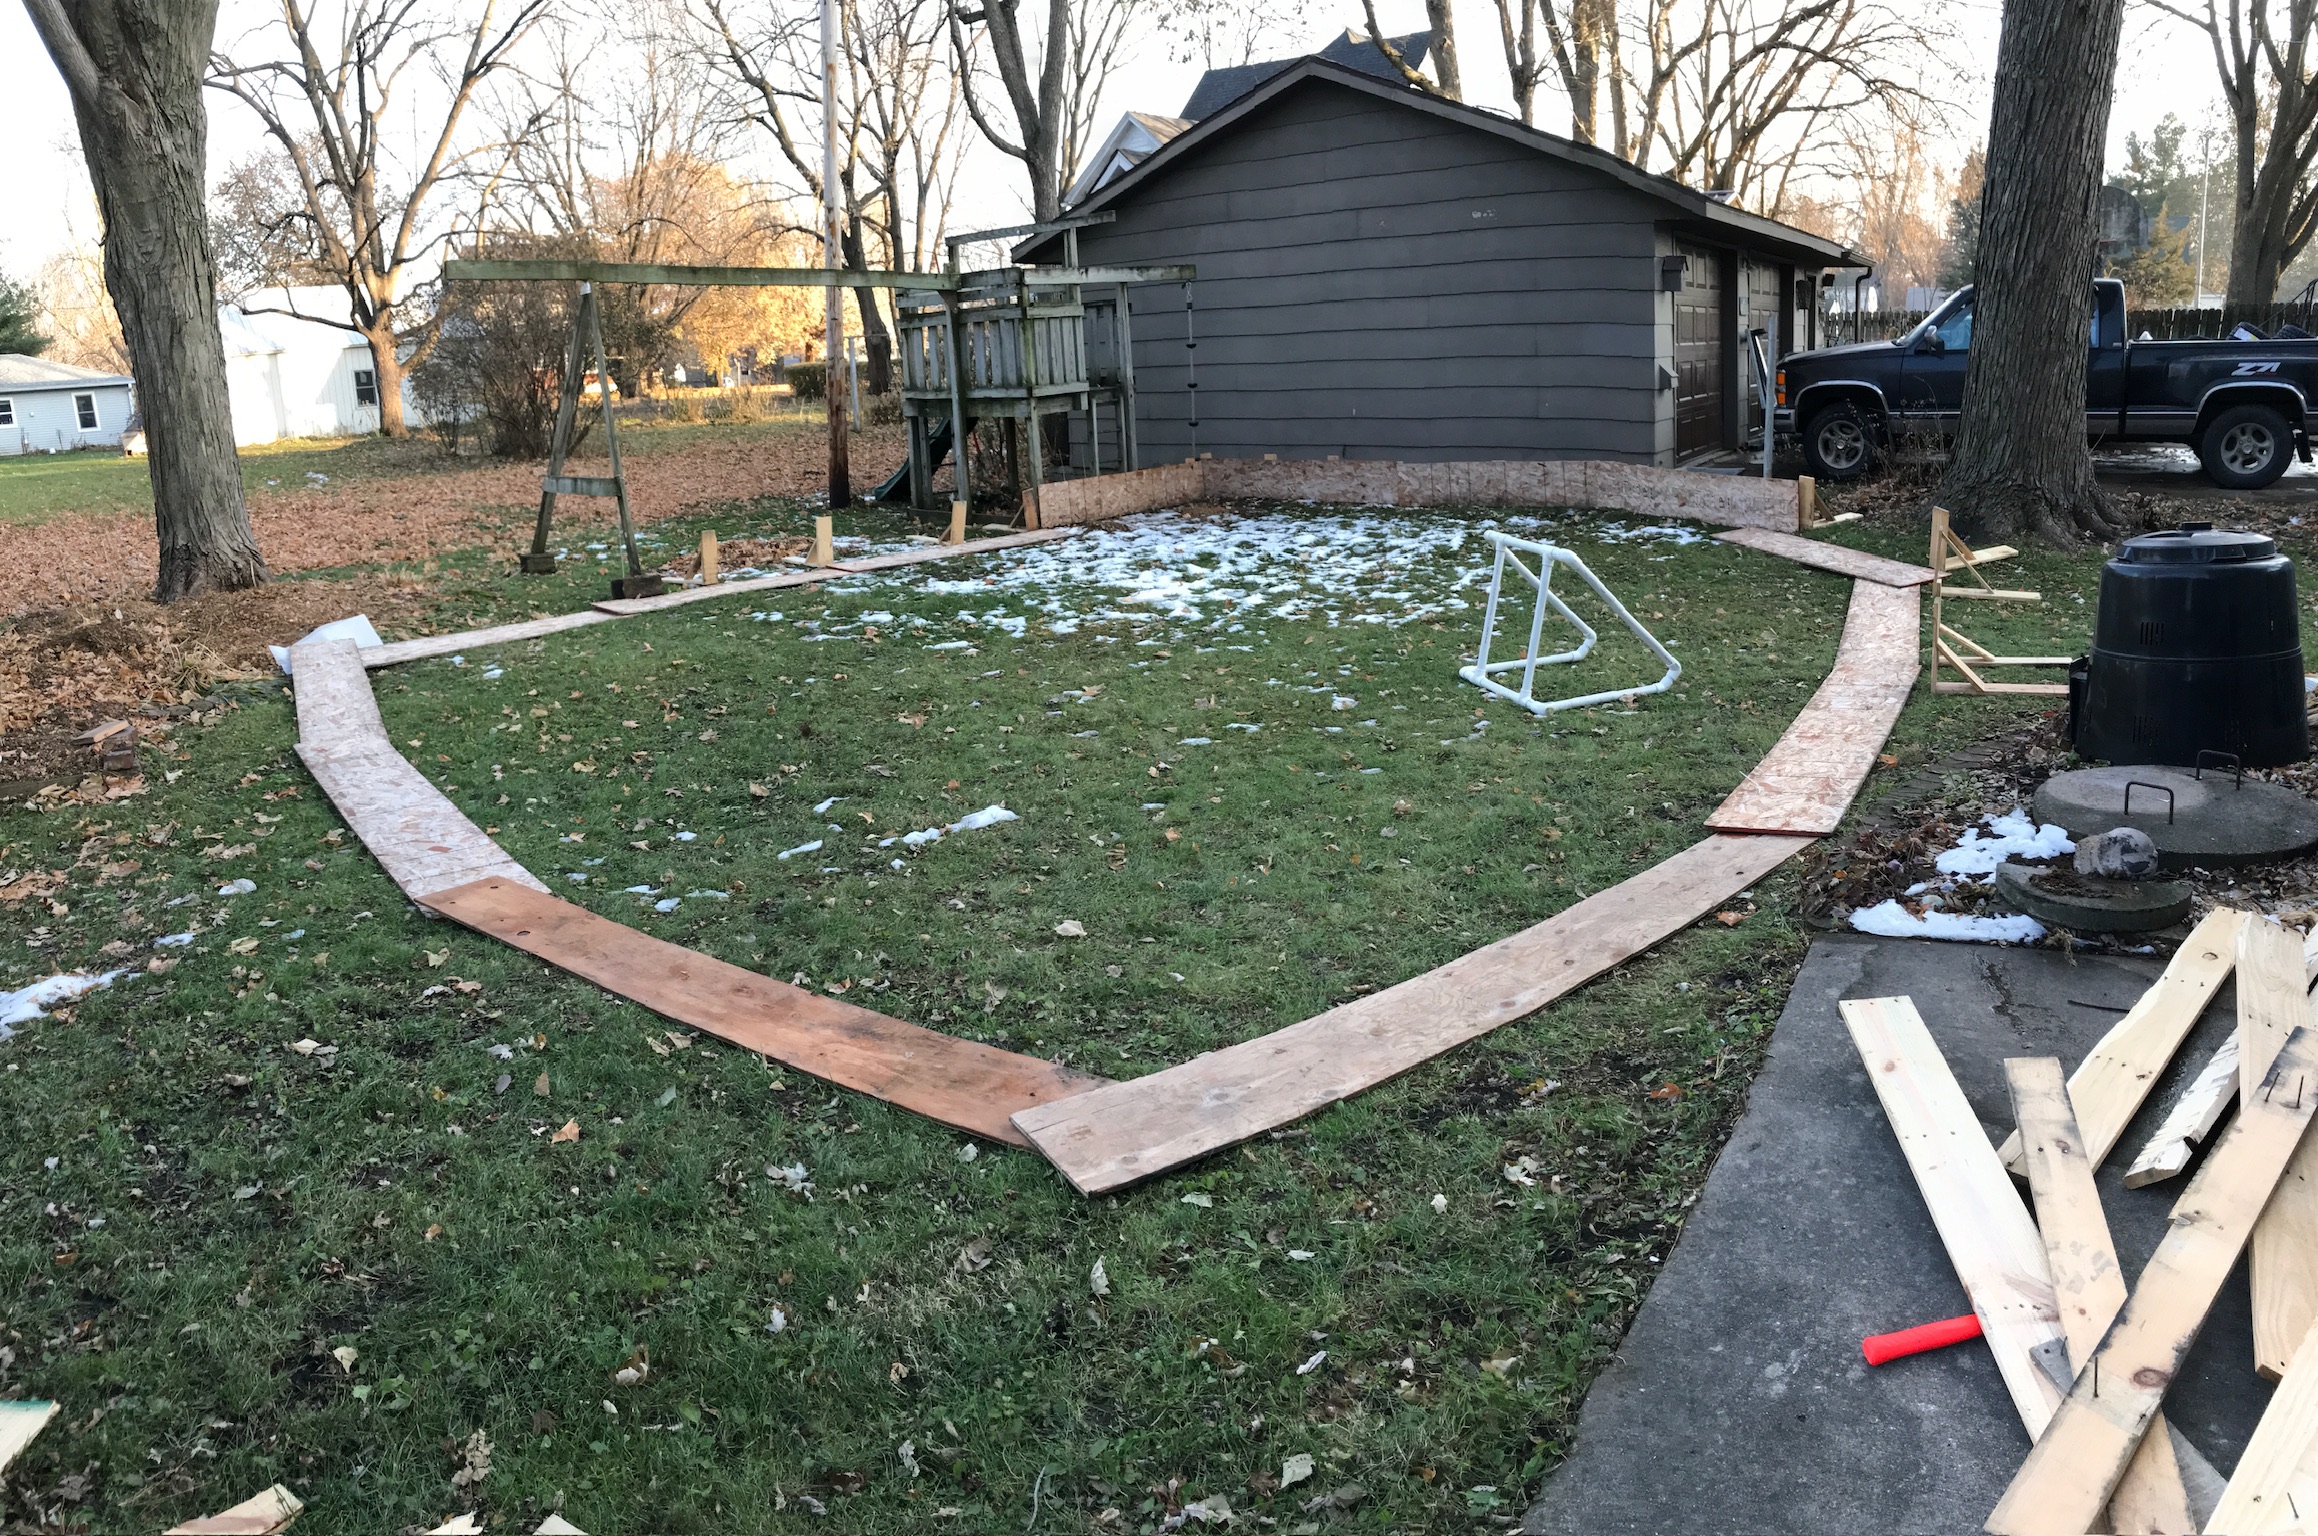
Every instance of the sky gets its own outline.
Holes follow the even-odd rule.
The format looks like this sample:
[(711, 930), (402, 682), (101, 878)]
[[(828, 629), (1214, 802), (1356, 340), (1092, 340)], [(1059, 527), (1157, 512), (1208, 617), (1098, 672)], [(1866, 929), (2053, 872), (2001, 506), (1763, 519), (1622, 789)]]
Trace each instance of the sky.
[[(0, 98), (13, 102), (10, 119), (19, 125), (0, 181), (11, 216), (0, 228), (0, 274), (29, 280), (53, 254), (96, 238), (99, 224), (65, 90), (19, 3), (0, 0)], [(2121, 165), (2126, 131), (2145, 132), (2168, 111), (2195, 125), (2217, 97), (2212, 62), (2201, 35), (2137, 6), (2129, 14), (2110, 131), (2110, 164)], [(1995, 55), (1999, 9), (1995, 0), (1961, 0), (1945, 9), (1959, 30), (1968, 83), (1955, 104), (1958, 129), (1939, 157), (1953, 166), (1980, 134)], [(1153, 42), (1121, 70), (1103, 104), (1098, 134), (1129, 107), (1171, 114), (1180, 108), (1200, 73), (1200, 65), (1178, 61), (1164, 42)], [(1018, 164), (982, 147), (967, 169), (952, 217), (956, 228), (1003, 226), (1025, 217)], [(1511, 101), (1491, 0), (1457, 0), (1458, 32), (1468, 100), (1510, 111)], [(245, 109), (211, 93), (210, 180), (261, 145), (256, 125)], [(1318, 47), (1346, 26), (1362, 26), (1359, 0), (1310, 0), (1301, 37), (1275, 54)], [(1389, 33), (1419, 30), (1425, 25), (1422, 0), (1379, 0), (1379, 17)], [(218, 38), (226, 43), (263, 17), (262, 0), (226, 0)], [(1539, 127), (1566, 132), (1566, 115), (1550, 97), (1540, 107)]]

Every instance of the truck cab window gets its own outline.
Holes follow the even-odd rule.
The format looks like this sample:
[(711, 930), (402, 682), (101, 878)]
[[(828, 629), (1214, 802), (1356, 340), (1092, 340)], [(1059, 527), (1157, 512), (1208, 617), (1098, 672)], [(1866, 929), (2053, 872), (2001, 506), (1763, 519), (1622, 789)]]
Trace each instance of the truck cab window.
[(1971, 304), (1965, 303), (1941, 319), (1932, 331), (1939, 339), (1942, 351), (1957, 352), (1969, 350), (1973, 312)]

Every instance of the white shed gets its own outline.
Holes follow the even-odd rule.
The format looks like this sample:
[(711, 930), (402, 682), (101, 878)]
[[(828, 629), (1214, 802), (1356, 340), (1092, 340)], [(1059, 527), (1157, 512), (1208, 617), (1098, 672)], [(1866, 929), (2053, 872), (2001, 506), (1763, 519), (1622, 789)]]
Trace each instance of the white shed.
[(57, 452), (102, 445), (118, 445), (132, 411), (132, 381), (126, 377), (33, 356), (0, 353), (0, 455)]
[[(261, 444), (287, 438), (334, 437), (376, 432), (379, 426), (378, 385), (370, 347), (361, 335), (343, 326), (352, 309), (342, 289), (313, 286), (259, 290), (218, 311), (237, 445)], [(425, 423), (405, 381), (403, 393), (405, 420), (414, 427)]]

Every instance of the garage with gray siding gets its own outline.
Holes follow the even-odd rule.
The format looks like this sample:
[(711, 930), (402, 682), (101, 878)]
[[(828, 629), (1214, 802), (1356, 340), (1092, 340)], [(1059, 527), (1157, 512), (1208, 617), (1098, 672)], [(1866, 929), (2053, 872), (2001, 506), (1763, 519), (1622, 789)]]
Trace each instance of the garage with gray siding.
[[(1070, 211), (1114, 217), (1075, 231), (1079, 261), (1087, 267), (1194, 263), (1196, 281), (1131, 289), (1133, 381), (1143, 463), (1197, 455), (1447, 460), (1605, 458), (1664, 465), (1724, 453), (1742, 444), (1755, 422), (1747, 332), (1760, 329), (1769, 356), (1812, 342), (1822, 273), (1857, 260), (1838, 244), (1741, 211), (1594, 149), (1312, 57), (1257, 85)], [(1064, 239), (1050, 235), (1016, 252), (1030, 262), (1062, 262)], [(1083, 417), (1071, 429), (1074, 466), (1093, 470)], [(1100, 349), (1108, 326), (1089, 327), (1097, 378), (1117, 367)], [(1102, 469), (1116, 468), (1115, 433), (1105, 428)]]

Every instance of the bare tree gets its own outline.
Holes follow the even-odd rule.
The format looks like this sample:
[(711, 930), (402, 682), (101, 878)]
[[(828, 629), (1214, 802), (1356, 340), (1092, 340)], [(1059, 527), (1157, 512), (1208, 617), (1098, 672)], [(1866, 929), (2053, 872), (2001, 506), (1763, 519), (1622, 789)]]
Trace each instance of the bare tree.
[(67, 85), (104, 224), (104, 272), (133, 361), (147, 434), (159, 553), (158, 600), (166, 602), (209, 589), (251, 587), (268, 575), (246, 512), (228, 402), (224, 353), (215, 307), (215, 272), (205, 215), (206, 129), (201, 73), (213, 41), (216, 0), (25, 0), (31, 20)]
[[(555, 0), (489, 0), (438, 16), (424, 0), (341, 0), (333, 24), (308, 0), (281, 0), (280, 17), (242, 44), (246, 62), (218, 53), (211, 62), (209, 84), (248, 106), (287, 161), (319, 261), (349, 298), (349, 318), (317, 317), (362, 335), (373, 350), (382, 433), (404, 436), (401, 382), (407, 368), (423, 361), (437, 334), (437, 315), (412, 315), (411, 273), (453, 234), (452, 220), (431, 219), (431, 206), (451, 182), (502, 151), (501, 145), (460, 147), (462, 120), (482, 84), (501, 69)], [(425, 159), (407, 169), (392, 164), (390, 146), (404, 138), (418, 114), (400, 114), (399, 91), (414, 72), (434, 74), (438, 98), (429, 104), (432, 129), (418, 135)], [(279, 49), (275, 58), (255, 57), (269, 45)]]
[[(1062, 194), (1076, 172), (1103, 88), (1118, 67), (1140, 11), (1133, 0), (1048, 0), (1044, 30), (1034, 37), (1022, 22), (1019, 0), (946, 0), (954, 61), (968, 114), (985, 139), (1002, 153), (1023, 162), (1029, 178), (1033, 219), (1043, 222), (1060, 216)], [(1014, 133), (1005, 132), (992, 114), (978, 70), (982, 44), (1013, 117)]]
[[(1425, 0), (1430, 34), (1428, 46), (1434, 73), (1429, 77), (1409, 61), (1384, 32), (1377, 17), (1374, 0), (1362, 0), (1370, 39), (1378, 51), (1406, 83), (1446, 99), (1462, 101), (1461, 73), (1458, 62), (1451, 0)], [(1500, 15), (1504, 15), (1504, 0), (1500, 2)]]
[[(697, 14), (734, 115), (768, 131), (789, 173), (816, 209), (827, 204), (820, 150), (822, 122), (833, 113), (838, 141), (839, 265), (858, 272), (922, 249), (922, 233), (913, 234), (907, 207), (922, 212), (955, 164), (946, 158), (956, 136), (946, 127), (929, 135), (921, 113), (938, 94), (931, 77), (940, 69), (938, 0), (844, 0), (838, 11), (840, 61), (850, 88), (836, 104), (824, 103), (816, 8), (736, 0), (698, 0)], [(889, 388), (892, 331), (876, 289), (853, 289), (874, 393)], [(841, 356), (842, 337), (827, 338), (829, 357)], [(910, 189), (907, 176), (923, 168), (926, 174)]]
[(2083, 420), (2088, 358), (2085, 337), (2089, 281), (2095, 271), (2098, 197), (2124, 0), (2005, 0), (1982, 196), (1975, 311), (1957, 443), (1939, 493), (1973, 537), (2009, 539), (2033, 532), (2068, 545), (2082, 535), (2113, 537), (2122, 527), (2094, 480)]
[[(1604, 65), (1608, 64), (1612, 106), (1614, 152), (1623, 158), (1631, 158), (1624, 92), (1625, 77), (1621, 62), (1619, 25), (1615, 0), (1572, 0), (1558, 13), (1553, 0), (1535, 0), (1540, 19), (1544, 22), (1555, 68), (1571, 108), (1572, 136), (1582, 143), (1599, 144), (1599, 104)], [(1537, 75), (1530, 65), (1532, 89)], [(1535, 121), (1525, 112), (1524, 121)]]
[(2202, 12), (2167, 0), (2152, 0), (2158, 9), (2200, 29), (2208, 36), (2233, 130), (2235, 157), (2235, 209), (2227, 294), (2230, 304), (2273, 303), (2281, 278), (2318, 230), (2318, 71), (2311, 49), (2318, 38), (2318, 0), (2229, 0), (2226, 10), (2207, 0)]

